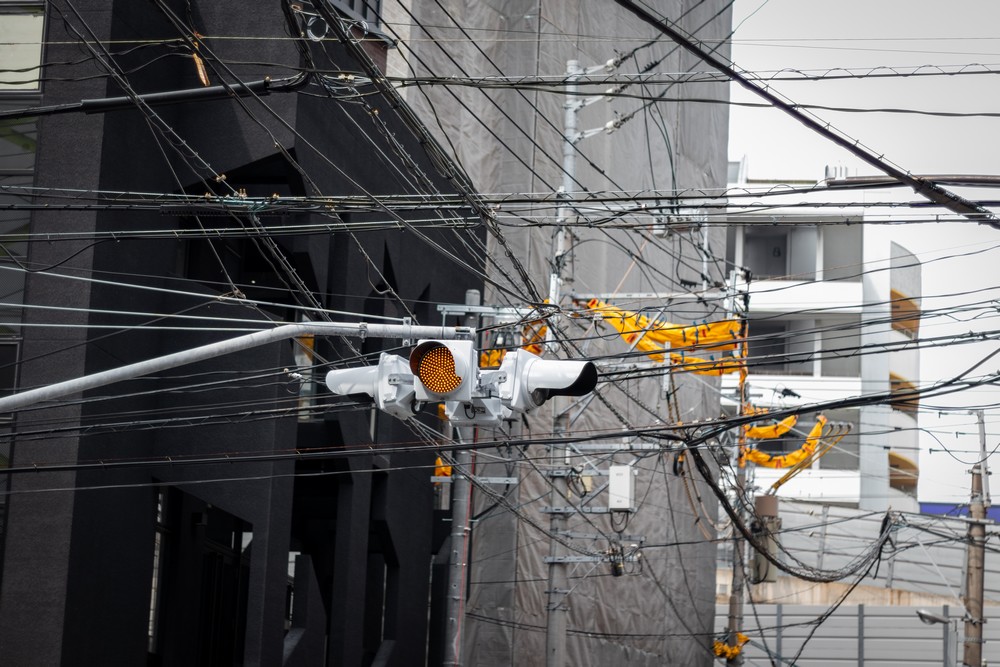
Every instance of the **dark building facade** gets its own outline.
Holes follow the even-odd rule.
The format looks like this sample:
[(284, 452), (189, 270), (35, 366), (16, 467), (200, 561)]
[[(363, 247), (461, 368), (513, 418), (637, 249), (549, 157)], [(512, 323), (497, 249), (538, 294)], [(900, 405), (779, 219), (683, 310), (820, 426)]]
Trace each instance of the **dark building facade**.
[[(435, 303), (461, 302), (466, 289), (481, 287), (483, 228), (465, 214), (427, 209), (407, 212), (384, 204), (388, 196), (455, 192), (446, 165), (431, 161), (394, 101), (368, 88), (361, 93), (339, 73), (365, 73), (358, 51), (383, 64), (387, 45), (375, 31), (375, 18), (342, 6), (354, 46), (318, 38), (334, 30), (310, 3), (55, 0), (0, 4), (0, 19), (43, 47), (17, 53), (35, 66), (13, 68), (0, 88), (0, 170), (5, 318), (1, 343), (6, 388), (44, 386), (288, 322), (319, 320), (439, 323)], [(234, 354), (3, 415), (4, 490), (0, 608), (0, 656), (7, 665), (413, 665), (440, 649), (430, 628), (440, 611), (432, 565), (443, 523), (433, 509), (432, 452), (424, 438), (362, 403), (331, 400), (320, 386), (324, 367), (357, 364), (400, 341), (301, 339)], [(145, 100), (144, 94), (199, 90), (187, 99)], [(320, 196), (345, 198), (350, 205), (317, 201)], [(250, 95), (239, 85), (258, 81)]]

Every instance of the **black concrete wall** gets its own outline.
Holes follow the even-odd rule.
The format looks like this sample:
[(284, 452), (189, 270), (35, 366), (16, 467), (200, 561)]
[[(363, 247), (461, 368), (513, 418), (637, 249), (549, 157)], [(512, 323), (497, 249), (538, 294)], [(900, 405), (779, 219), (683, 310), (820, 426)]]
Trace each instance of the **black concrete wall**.
[[(413, 433), (383, 416), (370, 437), (370, 412), (334, 412), (315, 422), (259, 413), (288, 402), (285, 382), (244, 383), (238, 378), (293, 366), (292, 344), (276, 344), (88, 393), (88, 398), (112, 394), (125, 397), (19, 412), (12, 466), (284, 452), (316, 448), (369, 446), (365, 457), (252, 463), (149, 465), (18, 475), (13, 480), (0, 584), (0, 656), (11, 665), (212, 664), (209, 655), (248, 665), (316, 664), (367, 664), (410, 665), (427, 651), (427, 607), (433, 527), (429, 453), (378, 453), (379, 444), (413, 441)], [(212, 173), (250, 194), (390, 194), (407, 188), (363, 135), (374, 130), (369, 112), (328, 99), (275, 94), (260, 100), (224, 101), (158, 107), (153, 118), (132, 109), (91, 116), (76, 114), (47, 117), (40, 127), (37, 186), (143, 192), (225, 192)], [(164, 239), (33, 243), (28, 258), (36, 268), (59, 264), (60, 273), (105, 281), (69, 280), (38, 273), (28, 277), (27, 301), (79, 310), (27, 310), (26, 322), (61, 326), (24, 329), (21, 387), (44, 385), (235, 336), (238, 332), (159, 330), (174, 321), (130, 313), (189, 313), (226, 318), (295, 320), (295, 312), (278, 304), (261, 310), (208, 302), (175, 290), (213, 295), (230, 291), (205, 242)], [(389, 286), (424, 323), (436, 323), (435, 302), (461, 302), (466, 288), (479, 286), (474, 277), (402, 230), (276, 238), (279, 250), (326, 308), (400, 316), (402, 309), (381, 293)], [(52, 79), (45, 84), (43, 105), (121, 95), (122, 85), (98, 76), (108, 55), (81, 47), (73, 28), (112, 43), (179, 36), (178, 29), (155, 2), (81, 0), (70, 5), (54, 0), (48, 17), (46, 62), (80, 62), (45, 69)], [(285, 35), (285, 15), (278, 0), (261, 3), (199, 2), (165, 4), (204, 35)], [(42, 211), (32, 217), (32, 232), (180, 229), (196, 223), (154, 211)], [(114, 57), (135, 93), (197, 87), (192, 59), (141, 49)], [(299, 53), (288, 40), (208, 40), (204, 50), (236, 62), (300, 64)], [(157, 496), (168, 499), (156, 649), (150, 656), (148, 636)], [(255, 285), (241, 285), (247, 295), (292, 306), (298, 295), (264, 273)], [(289, 75), (289, 69), (252, 63), (210, 72), (213, 81)], [(434, 173), (407, 132), (388, 111), (380, 116), (426, 174)], [(286, 629), (289, 551), (301, 552), (295, 584), (296, 613)], [(200, 379), (234, 378), (203, 394), (169, 391)], [(223, 540), (235, 530), (253, 535), (248, 549), (226, 549)], [(347, 353), (344, 346), (322, 341), (318, 346), (328, 360)], [(238, 638), (239, 646), (217, 646), (204, 637)], [(125, 332), (72, 325), (134, 326), (148, 324)], [(325, 219), (302, 214), (281, 219), (289, 223)], [(368, 341), (365, 353), (398, 343)], [(233, 245), (248, 257), (259, 250), (245, 243)], [(139, 284), (165, 291), (140, 290), (112, 283)], [(449, 233), (435, 232), (436, 241), (449, 242)]]

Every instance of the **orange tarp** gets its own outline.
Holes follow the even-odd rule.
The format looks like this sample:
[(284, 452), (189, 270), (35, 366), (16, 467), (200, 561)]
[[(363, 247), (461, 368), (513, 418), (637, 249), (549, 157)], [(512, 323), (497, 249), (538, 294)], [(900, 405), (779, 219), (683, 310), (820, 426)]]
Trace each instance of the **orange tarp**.
[(592, 299), (587, 304), (587, 311), (601, 315), (602, 320), (617, 330), (625, 342), (659, 362), (663, 362), (668, 348), (683, 348), (696, 352), (698, 356), (670, 352), (670, 358), (676, 369), (702, 374), (719, 375), (740, 371), (743, 366), (743, 360), (730, 354), (736, 350), (739, 342), (741, 323), (737, 318), (691, 325), (682, 325), (653, 321), (638, 313), (619, 309), (597, 299)]
[(758, 450), (751, 449), (745, 450), (744, 458), (758, 465), (770, 468), (787, 468), (792, 467), (804, 461), (815, 452), (821, 438), (823, 429), (828, 420), (822, 415), (817, 415), (817, 422), (808, 435), (804, 444), (797, 450), (788, 454), (779, 456), (772, 456)]

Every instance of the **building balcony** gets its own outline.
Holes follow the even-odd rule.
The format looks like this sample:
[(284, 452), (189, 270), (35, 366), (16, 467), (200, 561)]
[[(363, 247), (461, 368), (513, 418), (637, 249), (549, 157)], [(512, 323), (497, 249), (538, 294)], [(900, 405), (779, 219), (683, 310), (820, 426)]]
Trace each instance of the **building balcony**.
[(861, 282), (835, 281), (762, 280), (750, 283), (750, 313), (755, 314), (783, 314), (800, 313), (804, 311), (815, 311), (825, 318), (834, 315), (861, 315), (863, 299)]
[[(831, 401), (861, 395), (862, 391), (861, 378), (857, 376), (851, 377), (773, 374), (751, 374), (748, 379), (751, 402), (760, 407), (766, 407), (780, 402), (786, 406), (804, 405), (813, 403)], [(722, 385), (724, 403), (734, 401), (737, 395), (738, 377), (734, 376), (723, 376)]]
[[(778, 488), (776, 495), (780, 498), (823, 504), (851, 507), (858, 507), (861, 496), (861, 472), (857, 470), (832, 470), (820, 469), (805, 469)], [(918, 472), (914, 466), (905, 470), (894, 467), (890, 469), (889, 503), (895, 510), (919, 512), (919, 505), (914, 494)], [(763, 468), (755, 468), (754, 483), (760, 489), (760, 493), (766, 492), (786, 471)], [(904, 478), (912, 487), (903, 487), (894, 483)], [(894, 462), (890, 456), (890, 466)]]

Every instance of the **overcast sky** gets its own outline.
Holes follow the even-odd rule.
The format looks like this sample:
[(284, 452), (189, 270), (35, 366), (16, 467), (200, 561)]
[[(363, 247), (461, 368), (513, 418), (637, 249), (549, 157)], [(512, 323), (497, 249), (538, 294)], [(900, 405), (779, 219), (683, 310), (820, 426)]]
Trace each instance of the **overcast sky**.
[[(942, 3), (919, 0), (850, 0), (834, 3), (793, 0), (737, 0), (734, 9), (733, 61), (744, 70), (758, 72), (792, 69), (817, 74), (842, 67), (854, 73), (932, 71), (937, 66), (951, 72), (964, 65), (968, 71), (1000, 70), (1000, 1)], [(841, 81), (772, 82), (773, 88), (800, 104), (867, 109), (905, 109), (936, 112), (991, 113), (998, 117), (962, 118), (893, 113), (851, 113), (818, 109), (815, 114), (904, 170), (917, 174), (1000, 174), (1000, 74), (983, 73), (974, 75), (892, 78), (867, 77)], [(899, 227), (900, 242), (923, 259), (924, 310), (973, 300), (1000, 299), (1000, 229), (956, 223)], [(827, 164), (847, 167), (851, 175), (878, 173), (843, 149), (822, 138), (778, 110), (731, 107), (730, 159), (748, 158), (748, 176), (757, 179), (820, 179)], [(970, 465), (952, 460), (935, 438), (969, 461), (974, 455), (960, 451), (979, 447), (974, 417), (954, 412), (939, 419), (930, 414), (921, 417), (922, 437), (920, 500), (968, 502)], [(993, 342), (927, 352), (921, 355), (921, 382), (955, 376), (1000, 347)], [(1000, 316), (938, 322), (924, 335), (1000, 329)], [(933, 406), (971, 408), (977, 403), (1000, 404), (1000, 390), (935, 399)], [(1000, 443), (1000, 409), (987, 409), (988, 447)], [(1000, 190), (963, 190), (964, 197), (1000, 199)], [(731, 98), (739, 103), (762, 101), (734, 84)], [(984, 363), (975, 374), (1000, 371), (1000, 354)], [(974, 296), (944, 296), (985, 289)], [(1000, 468), (1000, 457), (991, 458), (991, 466)]]

